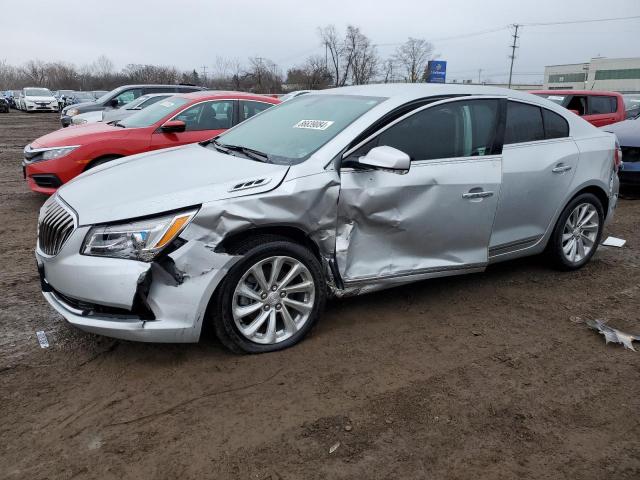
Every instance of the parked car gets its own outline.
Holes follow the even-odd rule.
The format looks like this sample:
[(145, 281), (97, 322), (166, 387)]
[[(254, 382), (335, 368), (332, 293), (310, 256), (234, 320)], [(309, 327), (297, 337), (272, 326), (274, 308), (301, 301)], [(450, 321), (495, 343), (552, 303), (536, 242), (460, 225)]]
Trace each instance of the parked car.
[(7, 102), (10, 107), (15, 109), (16, 105), (14, 97), (14, 92), (10, 90), (8, 90), (3, 92), (3, 96)]
[(204, 322), (210, 323), (222, 343), (237, 352), (265, 352), (289, 347), (302, 339), (318, 320), (328, 293), (339, 296), (369, 292), (429, 278), (482, 271), (488, 264), (547, 251), (561, 268), (571, 270), (584, 266), (596, 251), (604, 228), (616, 205), (618, 188), (615, 137), (594, 127), (553, 102), (522, 92), (481, 86), (437, 84), (382, 84), (340, 88), (304, 95), (267, 110), (210, 141), (133, 157), (91, 170), (59, 190), (40, 210), (37, 256), (45, 298), (70, 323), (91, 332), (133, 340), (164, 342), (197, 342)]
[(66, 106), (76, 105), (81, 103), (92, 102), (94, 98), (91, 92), (85, 91), (74, 91), (66, 97)]
[(312, 92), (312, 90), (300, 90), (296, 91), (293, 91), (279, 97), (282, 102), (286, 101), (308, 93)]
[(10, 108), (8, 100), (3, 96), (0, 96), (0, 113), (10, 113)]
[(89, 112), (72, 117), (72, 125), (79, 125), (88, 123), (103, 122), (108, 123), (121, 120), (163, 99), (175, 95), (171, 93), (161, 93), (157, 94), (152, 94), (144, 95), (121, 107), (116, 109), (107, 109), (100, 111)]
[(629, 119), (638, 118), (640, 115), (640, 94), (623, 94), (623, 97), (625, 105), (625, 119)]
[(126, 85), (115, 89), (106, 93), (102, 96), (94, 101), (88, 101), (67, 107), (62, 110), (60, 120), (63, 127), (68, 127), (71, 123), (71, 117), (81, 113), (85, 113), (91, 111), (100, 111), (109, 108), (118, 108), (130, 102), (144, 94), (155, 93), (185, 93), (205, 90), (199, 87), (176, 85)]
[(60, 90), (56, 92), (54, 92), (54, 96), (57, 100), (59, 105), (59, 109), (65, 108), (63, 107), (67, 105), (67, 103), (69, 98), (73, 95), (74, 91), (72, 90)]
[(636, 115), (635, 119), (631, 119), (604, 127), (601, 129), (615, 134), (621, 147), (622, 159), (622, 164), (620, 168), (619, 175), (620, 183), (626, 185), (640, 186), (640, 117)]
[(21, 109), (28, 112), (39, 111), (49, 111), (53, 112), (58, 111), (58, 103), (57, 101), (49, 89), (33, 87), (29, 87), (22, 90), (19, 101)]
[(189, 94), (178, 94), (163, 100), (118, 122), (110, 123), (94, 123), (56, 131), (39, 138), (25, 147), (23, 165), (25, 178), (33, 191), (51, 194), (59, 187), (83, 172), (96, 166), (124, 156), (206, 140), (237, 124), (250, 116), (280, 102), (275, 98), (231, 92), (197, 92)]
[(547, 90), (545, 91), (532, 91), (531, 93), (542, 97), (552, 101), (572, 111), (583, 118), (590, 123), (598, 127), (607, 125), (625, 120), (625, 107), (624, 100), (621, 94), (616, 92), (580, 90)]
[(19, 99), (21, 92), (20, 90), (14, 90), (13, 89), (10, 103), (11, 107), (15, 109), (19, 109), (18, 104)]

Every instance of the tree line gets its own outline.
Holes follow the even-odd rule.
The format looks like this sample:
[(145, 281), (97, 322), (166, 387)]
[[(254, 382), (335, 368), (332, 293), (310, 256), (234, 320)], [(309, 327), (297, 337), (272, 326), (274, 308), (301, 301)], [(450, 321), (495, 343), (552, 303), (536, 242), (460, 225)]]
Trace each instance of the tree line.
[(14, 66), (0, 60), (0, 90), (19, 89), (28, 86), (46, 87), (52, 90), (66, 89), (79, 90), (110, 90), (123, 84), (168, 84), (187, 83), (214, 89), (244, 91), (259, 93), (279, 93), (299, 89), (315, 89), (382, 82), (396, 82), (401, 81), (413, 83), (425, 80), (427, 63), (433, 56), (434, 46), (425, 39), (411, 38), (399, 45), (387, 59), (381, 57), (375, 44), (356, 26), (349, 24), (342, 33), (333, 24), (318, 29), (318, 36), (325, 55), (312, 55), (283, 73), (281, 67), (272, 60), (260, 57), (250, 57), (244, 62), (236, 58), (216, 57), (210, 72), (199, 73), (196, 69), (186, 71), (167, 65), (130, 64), (117, 71), (113, 62), (103, 54), (90, 64), (78, 66), (71, 63), (30, 60), (19, 66)]

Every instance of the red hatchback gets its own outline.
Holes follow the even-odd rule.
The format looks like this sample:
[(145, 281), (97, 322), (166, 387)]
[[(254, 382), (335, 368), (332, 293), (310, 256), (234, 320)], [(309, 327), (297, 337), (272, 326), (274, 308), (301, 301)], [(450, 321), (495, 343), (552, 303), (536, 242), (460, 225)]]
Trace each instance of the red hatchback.
[(34, 191), (49, 194), (84, 171), (95, 166), (120, 157), (207, 140), (279, 102), (276, 98), (235, 92), (197, 92), (172, 96), (118, 122), (112, 124), (96, 123), (76, 126), (59, 130), (41, 137), (25, 147), (24, 152), (23, 171), (30, 188)]
[(598, 128), (599, 127), (619, 122), (624, 120), (626, 115), (625, 108), (624, 99), (620, 93), (604, 91), (578, 90), (542, 90), (540, 91), (530, 91), (529, 93), (548, 99), (567, 108)]

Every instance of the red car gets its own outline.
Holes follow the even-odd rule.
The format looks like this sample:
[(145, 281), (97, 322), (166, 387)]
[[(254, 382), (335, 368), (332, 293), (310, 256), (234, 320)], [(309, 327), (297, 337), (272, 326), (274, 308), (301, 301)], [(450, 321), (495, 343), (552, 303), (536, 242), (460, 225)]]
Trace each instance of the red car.
[(530, 93), (543, 97), (561, 105), (577, 114), (593, 125), (599, 127), (619, 122), (625, 120), (625, 108), (624, 99), (621, 93), (605, 91), (575, 90), (545, 90), (543, 91), (531, 91)]
[(51, 195), (62, 185), (86, 170), (119, 157), (207, 140), (260, 112), (280, 102), (277, 98), (234, 92), (209, 92), (205, 91), (172, 96), (113, 124), (97, 123), (75, 126), (59, 130), (41, 137), (24, 148), (23, 172), (31, 190)]

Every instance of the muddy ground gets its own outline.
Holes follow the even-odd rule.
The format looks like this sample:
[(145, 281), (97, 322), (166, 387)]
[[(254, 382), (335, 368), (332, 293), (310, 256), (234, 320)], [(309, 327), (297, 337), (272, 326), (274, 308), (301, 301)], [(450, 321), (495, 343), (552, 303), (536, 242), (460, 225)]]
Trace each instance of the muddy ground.
[[(569, 478), (573, 479), (640, 478), (640, 354), (607, 344), (581, 322), (597, 317), (640, 334), (640, 200), (623, 199), (608, 233), (628, 239), (623, 249), (601, 248), (589, 266), (575, 273), (558, 273), (538, 257), (499, 265), (482, 274), (429, 281), (357, 298), (330, 302), (323, 318), (308, 340), (287, 351), (259, 356), (232, 356), (211, 339), (195, 345), (150, 345), (111, 340), (79, 332), (66, 324), (42, 299), (33, 255), (37, 213), (45, 198), (29, 191), (20, 174), (21, 150), (28, 142), (58, 127), (57, 115), (12, 113), (0, 117), (0, 478), (17, 479), (231, 478), (252, 479), (397, 478), (460, 479)], [(44, 329), (52, 346), (41, 350), (34, 332)]]

